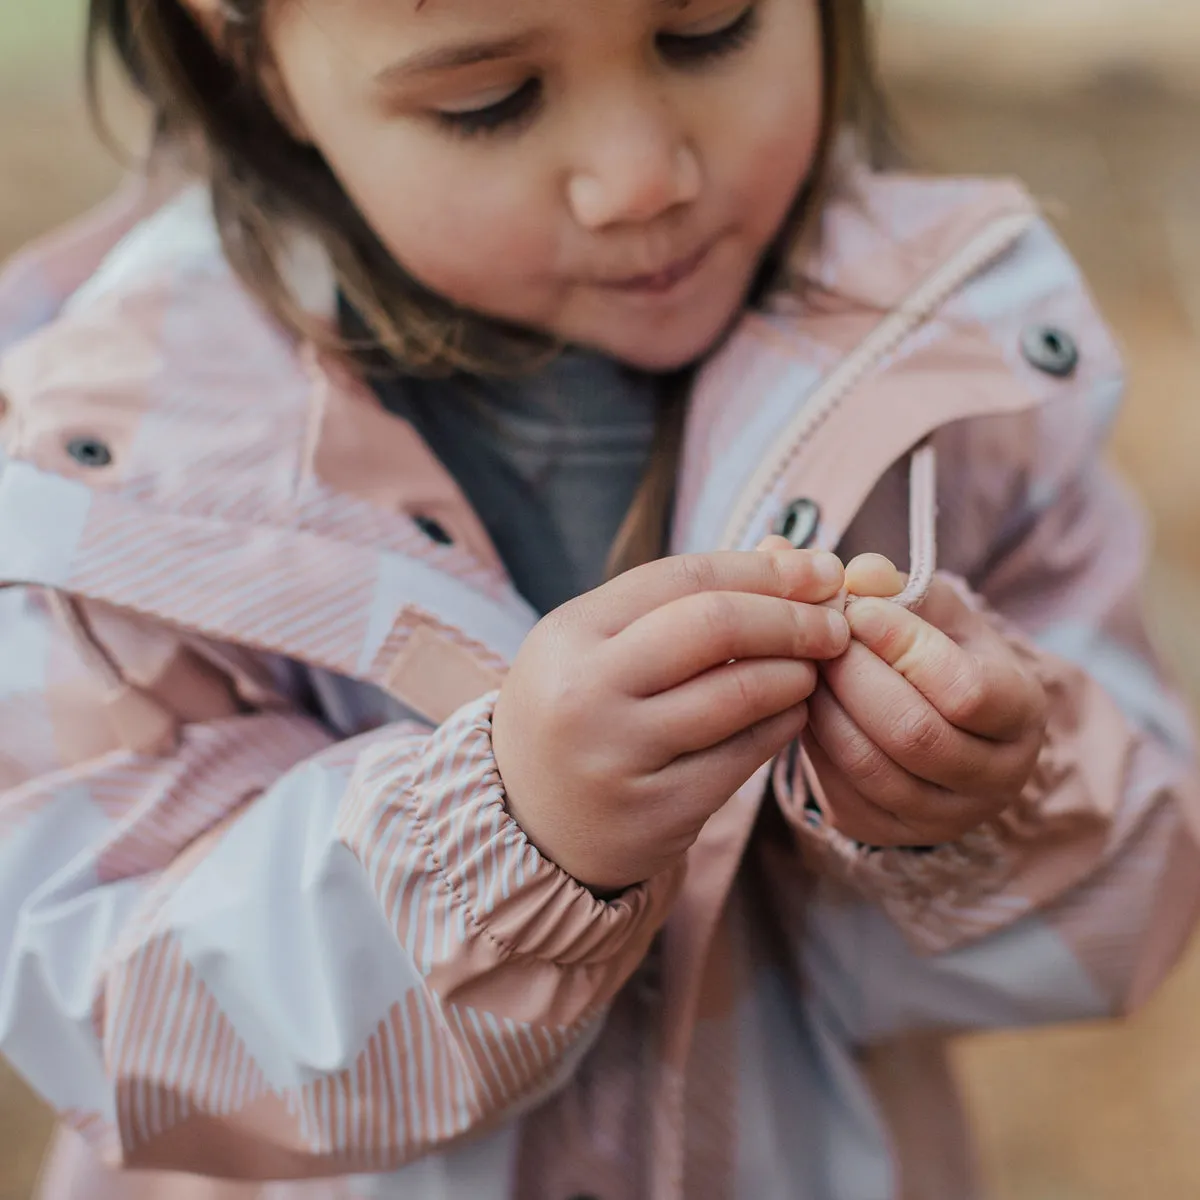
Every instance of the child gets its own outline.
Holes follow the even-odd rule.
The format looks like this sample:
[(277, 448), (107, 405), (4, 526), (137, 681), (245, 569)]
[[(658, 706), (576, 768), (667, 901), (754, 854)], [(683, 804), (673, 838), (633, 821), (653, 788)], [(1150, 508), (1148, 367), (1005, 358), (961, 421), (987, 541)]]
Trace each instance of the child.
[(1119, 1014), (1146, 996), (1181, 952), (1200, 893), (1187, 721), (1156, 675), (1136, 607), (1143, 535), (1099, 455), (1121, 386), (1118, 360), (1071, 263), (1017, 187), (885, 174), (863, 5), (852, 0), (412, 0), (91, 0), (92, 38), (112, 40), (157, 113), (158, 148), (144, 188), (10, 266), (0, 291), (4, 455), (1, 474), (0, 1047), (63, 1118), (46, 1196), (249, 1195), (269, 1196), (863, 1198), (967, 1194), (966, 1162), (936, 1038), (950, 1030)]

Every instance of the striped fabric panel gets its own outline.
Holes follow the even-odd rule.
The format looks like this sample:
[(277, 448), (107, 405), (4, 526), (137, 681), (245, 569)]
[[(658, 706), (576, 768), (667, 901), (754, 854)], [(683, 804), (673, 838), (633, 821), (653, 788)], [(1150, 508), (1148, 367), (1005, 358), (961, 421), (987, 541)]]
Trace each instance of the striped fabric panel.
[[(445, 1144), (544, 1084), (581, 1031), (536, 1027), (469, 1007), (446, 1007), (430, 992), (414, 988), (396, 1003), (348, 1069), (320, 1077), (301, 1089), (285, 1089), (278, 1097), (295, 1122), (288, 1139), (306, 1156), (344, 1160), (362, 1171), (395, 1169), (432, 1147)], [(105, 1007), (106, 1067), (115, 1080), (120, 1141), (130, 1155), (195, 1116), (230, 1118), (267, 1096), (270, 1090), (252, 1054), (169, 934), (146, 942), (109, 977)]]
[(328, 746), (329, 736), (313, 722), (289, 714), (265, 714), (185, 727), (178, 753), (166, 759), (113, 755), (108, 768), (93, 774), (89, 781), (91, 794), (108, 815), (122, 818), (105, 846), (98, 849), (96, 868), (100, 881), (106, 883), (165, 870), (182, 850), (278, 779), (282, 773)]
[[(351, 542), (262, 527), (248, 529), (174, 517), (147, 527), (142, 511), (107, 493), (94, 496), (86, 527), (76, 548), (67, 587), (111, 605), (247, 649), (289, 655), (336, 674), (356, 678), (364, 674), (382, 684), (394, 659), (418, 624), (463, 647), (482, 672), (499, 670), (506, 664), (502, 655), (424, 610), (407, 622), (402, 611), (403, 589), (407, 586), (406, 563)], [(454, 578), (470, 621), (493, 622), (504, 646), (517, 642), (529, 619), (525, 605), (507, 588), (505, 608)], [(422, 587), (436, 586), (422, 564), (414, 566)], [(377, 628), (381, 613), (395, 625)], [(389, 603), (401, 611), (397, 619), (387, 615)]]
[[(330, 744), (328, 734), (310, 721), (279, 714), (215, 723), (204, 730), (204, 751), (211, 754), (213, 768), (208, 790), (219, 803), (224, 795), (224, 810), (210, 809), (211, 820), (205, 824), (200, 814), (191, 815), (186, 798), (181, 802), (177, 821), (154, 821), (154, 835), (191, 835), (175, 844), (173, 852), (168, 840), (147, 840), (130, 846), (129, 861), (134, 873), (146, 876), (146, 889), (136, 911), (109, 952), (109, 963), (119, 969), (123, 956), (138, 953), (142, 945), (169, 932), (170, 898), (203, 863), (256, 797), (290, 770), (319, 772), (332, 776), (338, 788), (342, 787), (366, 749), (375, 743), (399, 744), (428, 732), (417, 724), (389, 725), (357, 737)], [(243, 740), (240, 723), (253, 720), (262, 736), (248, 739), (244, 761), (231, 751), (227, 758), (221, 755), (221, 735), (233, 733), (232, 746)], [(119, 832), (113, 841), (124, 850), (127, 841)], [(222, 780), (232, 785), (226, 794), (221, 791)], [(181, 783), (180, 796), (185, 796), (186, 783)]]
[(403, 514), (387, 512), (357, 499), (337, 492), (316, 480), (307, 483), (298, 501), (296, 516), (298, 528), (330, 539), (359, 545), (374, 550), (383, 549), (425, 562), (498, 601), (508, 600), (511, 588), (506, 576), (476, 561), (473, 556), (457, 545), (443, 546), (433, 541)]
[(116, 1086), (118, 1123), (123, 1145), (133, 1151), (182, 1123), (194, 1112), (225, 1116), (241, 1111), (267, 1091), (261, 1068), (169, 934), (146, 943), (109, 978), (106, 994), (106, 1067)]
[(98, 496), (75, 560), (70, 586), (83, 594), (102, 595), (110, 604), (152, 617), (169, 610), (173, 621), (204, 632), (210, 636), (253, 648), (274, 649), (282, 645), (307, 646), (312, 661), (352, 675), (366, 632), (377, 579), (378, 558), (354, 547), (317, 539), (291, 538), (282, 543), (270, 530), (220, 529), (206, 523), (171, 522), (147, 527), (141, 511)]
[(542, 1083), (574, 1039), (573, 1032), (535, 1029), (470, 1008), (445, 1008), (433, 993), (413, 988), (390, 1011), (350, 1069), (318, 1079), (300, 1091), (285, 1095), (289, 1108), (297, 1111), (305, 1145), (318, 1155), (351, 1160), (365, 1170), (392, 1170), (435, 1146), (443, 1146), (478, 1124), (488, 1114), (502, 1110)]

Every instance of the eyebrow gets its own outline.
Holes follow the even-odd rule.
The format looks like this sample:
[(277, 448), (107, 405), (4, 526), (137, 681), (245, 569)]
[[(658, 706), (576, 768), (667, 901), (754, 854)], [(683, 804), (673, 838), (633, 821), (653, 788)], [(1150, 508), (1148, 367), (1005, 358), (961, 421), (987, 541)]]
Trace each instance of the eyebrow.
[(385, 66), (375, 74), (373, 81), (377, 87), (388, 87), (417, 76), (469, 66), (514, 56), (526, 51), (540, 40), (539, 34), (529, 33), (509, 38), (444, 45), (421, 51)]
[[(386, 88), (417, 76), (499, 60), (526, 52), (541, 39), (541, 35), (535, 31), (508, 38), (452, 44), (421, 51), (385, 66), (374, 75), (373, 82), (377, 87)], [(693, 0), (654, 0), (655, 7), (674, 11), (687, 10)], [(417, 7), (418, 12), (425, 7), (426, 0), (418, 0)]]

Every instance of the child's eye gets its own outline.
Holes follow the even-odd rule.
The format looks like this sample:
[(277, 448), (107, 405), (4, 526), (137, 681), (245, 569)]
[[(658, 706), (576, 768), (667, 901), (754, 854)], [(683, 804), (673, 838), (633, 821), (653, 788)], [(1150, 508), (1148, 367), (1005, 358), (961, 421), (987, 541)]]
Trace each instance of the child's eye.
[(756, 3), (748, 6), (731, 22), (715, 30), (691, 35), (662, 33), (657, 36), (656, 43), (660, 55), (670, 63), (680, 66), (700, 65), (736, 52), (750, 42), (756, 30), (758, 22), (758, 7)]
[(464, 136), (479, 136), (517, 127), (534, 115), (541, 99), (542, 87), (538, 79), (530, 78), (524, 84), (497, 101), (477, 108), (455, 111), (438, 110), (435, 115), (438, 121), (455, 133)]

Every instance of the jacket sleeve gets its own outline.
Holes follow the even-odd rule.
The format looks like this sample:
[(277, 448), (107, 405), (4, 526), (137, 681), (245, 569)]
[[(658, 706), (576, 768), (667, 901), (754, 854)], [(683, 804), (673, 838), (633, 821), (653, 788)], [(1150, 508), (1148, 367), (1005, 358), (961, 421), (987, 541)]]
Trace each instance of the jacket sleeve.
[[(336, 743), (322, 725), (287, 707), (224, 711), (217, 701), (181, 724), (171, 752), (136, 754), (118, 747), (104, 729), (106, 700), (41, 592), (11, 587), (0, 598), (0, 1048), (30, 1083), (113, 1164), (262, 1179), (388, 1170), (516, 1114), (561, 1084), (598, 1030), (608, 1001), (640, 961), (669, 904), (678, 878), (673, 873), (603, 904), (540, 856), (509, 817), (490, 747), (490, 697), (468, 705), (435, 731), (412, 723)], [(164, 681), (180, 660), (162, 653)]]
[(955, 843), (925, 852), (865, 849), (825, 826), (781, 770), (781, 804), (809, 865), (819, 878), (805, 933), (810, 978), (858, 1042), (923, 1027), (1002, 1025), (1117, 1014), (1142, 1001), (1178, 960), (1200, 905), (1200, 807), (1187, 706), (1163, 677), (1146, 637), (1139, 603), (1147, 545), (1138, 511), (1103, 461), (1102, 441), (1119, 389), (1113, 378), (1089, 388), (1076, 386), (1030, 415), (945, 431), (941, 459), (978, 474), (980, 463), (1017, 463), (989, 500), (990, 546), (969, 581), (979, 603), (1044, 685), (1051, 703), (1048, 735), (1032, 781), (1009, 811)]

